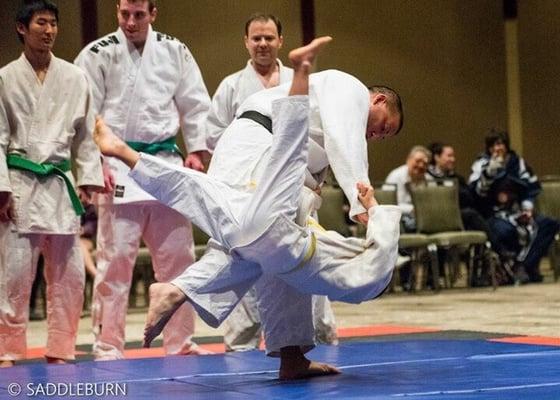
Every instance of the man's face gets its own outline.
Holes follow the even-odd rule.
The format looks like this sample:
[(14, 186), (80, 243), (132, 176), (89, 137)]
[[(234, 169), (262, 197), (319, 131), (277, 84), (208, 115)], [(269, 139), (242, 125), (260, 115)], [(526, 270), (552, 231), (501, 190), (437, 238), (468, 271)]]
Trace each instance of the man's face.
[(437, 167), (441, 170), (445, 172), (453, 171), (455, 167), (455, 161), (454, 149), (450, 146), (444, 146), (440, 155), (435, 155), (435, 160)]
[(35, 51), (49, 51), (53, 48), (58, 31), (58, 24), (55, 14), (49, 11), (38, 11), (33, 14), (28, 27), (20, 23), (17, 24), (16, 28), (19, 34), (23, 36), (25, 47)]
[(271, 19), (265, 22), (256, 20), (249, 25), (248, 34), (245, 38), (245, 45), (250, 55), (253, 64), (263, 67), (268, 67), (277, 61), (278, 50), (282, 47), (283, 37), (278, 35), (276, 24)]
[(507, 152), (507, 148), (505, 144), (505, 143), (500, 140), (498, 140), (491, 148), (490, 150), (492, 157), (499, 157), (503, 158), (506, 156)]
[(410, 176), (412, 180), (420, 180), (424, 179), (424, 175), (427, 171), (428, 159), (427, 155), (420, 151), (417, 151), (409, 156), (407, 160), (407, 165)]
[(157, 10), (155, 7), (150, 14), (148, 1), (137, 1), (121, 0), (117, 8), (118, 25), (124, 33), (127, 39), (137, 47), (142, 47), (146, 42), (150, 24), (154, 22), (157, 14)]
[(399, 116), (395, 113), (391, 112), (388, 106), (387, 97), (383, 94), (378, 93), (374, 94), (370, 94), (370, 106), (366, 130), (366, 140), (377, 140), (396, 135), (400, 123)]

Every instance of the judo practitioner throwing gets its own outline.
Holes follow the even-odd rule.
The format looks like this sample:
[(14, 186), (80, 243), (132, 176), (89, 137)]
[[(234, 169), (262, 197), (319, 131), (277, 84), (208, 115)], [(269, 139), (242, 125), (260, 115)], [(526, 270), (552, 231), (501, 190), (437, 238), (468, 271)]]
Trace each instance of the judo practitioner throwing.
[[(303, 227), (295, 222), (303, 188), (307, 163), (309, 102), (308, 97), (310, 67), (317, 53), (330, 41), (330, 36), (313, 40), (309, 45), (294, 50), (288, 54), (294, 68), (294, 78), (288, 96), (274, 101), (272, 119), (273, 141), (269, 159), (263, 175), (268, 179), (259, 183), (253, 193), (238, 190), (199, 172), (172, 165), (146, 154), (137, 153), (111, 132), (100, 118), (97, 122), (94, 137), (102, 153), (120, 159), (131, 168), (130, 175), (141, 187), (163, 203), (183, 214), (211, 236), (213, 240), (234, 258), (249, 261), (240, 268), (233, 263), (211, 280), (219, 283), (202, 281), (194, 268), (185, 269), (182, 279), (191, 279), (209, 291), (246, 290), (263, 274), (274, 274), (302, 292), (328, 296), (332, 300), (357, 303), (377, 297), (389, 284), (397, 256), (400, 213), (398, 207), (377, 205), (371, 185), (357, 182), (358, 199), (369, 215), (366, 239), (345, 238), (334, 232), (326, 232), (310, 218)], [(186, 301), (192, 302), (203, 319), (215, 326), (215, 318), (205, 311), (205, 304), (198, 304), (196, 296), (186, 293), (171, 283), (155, 283), (150, 289), (151, 300), (146, 323), (144, 345), (148, 346), (161, 331), (176, 310)], [(338, 373), (336, 368), (327, 364), (309, 361), (303, 356), (292, 365), (280, 365), (280, 379), (289, 379)]]

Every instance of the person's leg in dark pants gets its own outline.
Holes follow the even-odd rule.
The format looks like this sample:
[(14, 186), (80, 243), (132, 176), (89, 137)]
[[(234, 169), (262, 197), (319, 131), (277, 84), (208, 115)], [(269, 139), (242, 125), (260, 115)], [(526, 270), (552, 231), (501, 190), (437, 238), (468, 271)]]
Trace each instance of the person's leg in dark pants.
[(493, 217), (488, 220), (489, 227), (492, 233), (492, 238), (490, 238), (492, 246), (500, 256), (516, 254), (521, 250), (518, 238), (518, 233), (516, 227), (508, 221), (501, 218)]
[(543, 280), (539, 270), (539, 264), (542, 257), (546, 255), (548, 250), (560, 228), (560, 224), (557, 220), (547, 217), (538, 215), (534, 218), (538, 228), (536, 236), (524, 261), (525, 268), (530, 280), (533, 282), (539, 282)]

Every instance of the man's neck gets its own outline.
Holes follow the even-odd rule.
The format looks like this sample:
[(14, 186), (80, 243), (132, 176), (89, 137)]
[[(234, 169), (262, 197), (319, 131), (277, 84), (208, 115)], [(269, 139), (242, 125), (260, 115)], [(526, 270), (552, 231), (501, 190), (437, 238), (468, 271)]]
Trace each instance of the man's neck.
[(139, 53), (141, 56), (143, 53), (143, 51), (145, 47), (145, 43), (146, 43), (145, 41), (140, 44), (138, 44), (132, 43), (132, 44), (136, 49)]
[(52, 53), (49, 51), (34, 51), (30, 49), (25, 49), (24, 52), (26, 58), (30, 64), (37, 75), (40, 81), (43, 82), (52, 59)]
[(24, 53), (27, 59), (35, 71), (44, 70), (48, 69), (52, 56), (51, 51), (34, 51), (30, 49), (24, 49)]
[(279, 65), (275, 62), (267, 66), (263, 66), (252, 62), (252, 66), (257, 73), (264, 86), (268, 88), (269, 87), (275, 86), (279, 84)]

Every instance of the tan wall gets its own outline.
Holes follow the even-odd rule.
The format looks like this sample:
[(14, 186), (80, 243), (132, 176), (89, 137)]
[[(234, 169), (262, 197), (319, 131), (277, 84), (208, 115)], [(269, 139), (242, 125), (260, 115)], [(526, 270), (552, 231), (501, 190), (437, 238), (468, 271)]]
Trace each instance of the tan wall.
[[(367, 84), (380, 83), (392, 86), (402, 94), (405, 107), (405, 127), (399, 137), (374, 144), (370, 153), (372, 179), (383, 179), (389, 170), (402, 163), (411, 145), (441, 140), (451, 143), (457, 148), (459, 172), (467, 174), (473, 158), (482, 149), (483, 137), (490, 127), (505, 127), (507, 122), (504, 38), (502, 1), (472, 0), (467, 2), (458, 0), (393, 0), (389, 1), (353, 0), (342, 3), (338, 0), (315, 0), (317, 35), (330, 34), (336, 39), (318, 62), (318, 69), (335, 68), (352, 73)], [(285, 48), (289, 49), (302, 42), (299, 2), (295, 0), (275, 0), (269, 1), (235, 0), (183, 1), (159, 0), (159, 14), (154, 29), (168, 33), (187, 43), (201, 67), (206, 82), (211, 94), (224, 76), (245, 66), (247, 55), (242, 43), (243, 29), (246, 18), (256, 10), (277, 14), (284, 24)], [(539, 174), (560, 173), (557, 162), (560, 155), (554, 140), (559, 122), (557, 114), (560, 92), (560, 81), (556, 79), (560, 57), (558, 24), (560, 5), (554, 0), (528, 0), (519, 3), (519, 25), (522, 103), (524, 129), (524, 154)], [(61, 23), (55, 53), (64, 58), (72, 60), (81, 48), (81, 36), (78, 0), (59, 0)], [(3, 11), (0, 15), (0, 32), (1, 36), (0, 61), (3, 65), (20, 54), (21, 48), (13, 31), (14, 0), (0, 0)], [(114, 31), (116, 24), (114, 0), (97, 0), (99, 15), (99, 35)], [(280, 57), (285, 60), (286, 50)]]
[(518, 24), (521, 86), (523, 125), (523, 137), (524, 155), (529, 163), (535, 170), (538, 175), (553, 174), (560, 174), (560, 26), (558, 22), (560, 18), (560, 3), (556, 0), (525, 0), (519, 2), (519, 20)]

